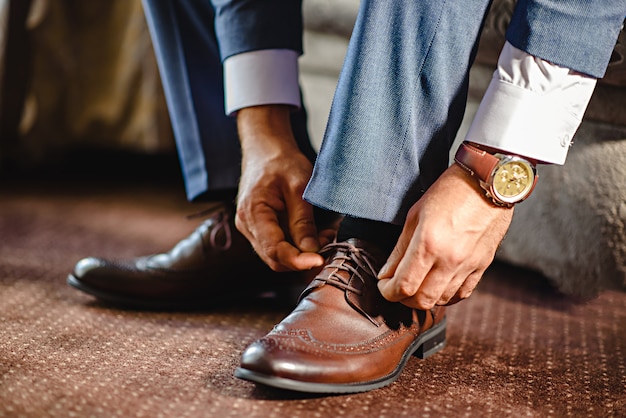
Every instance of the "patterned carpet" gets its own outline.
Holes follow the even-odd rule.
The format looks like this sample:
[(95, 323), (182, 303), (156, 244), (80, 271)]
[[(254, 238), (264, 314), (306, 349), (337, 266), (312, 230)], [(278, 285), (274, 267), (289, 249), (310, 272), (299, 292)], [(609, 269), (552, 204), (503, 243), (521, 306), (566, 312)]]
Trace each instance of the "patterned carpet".
[(288, 312), (292, 302), (266, 298), (236, 306), (218, 307), (199, 312), (146, 312), (121, 310), (101, 304), (64, 283), (76, 260), (88, 255), (128, 257), (167, 249), (197, 226), (185, 216), (200, 209), (185, 202), (178, 183), (162, 187), (117, 183), (94, 186), (63, 182), (14, 184), (5, 182), (0, 191), (0, 417), (453, 417), (626, 417), (626, 293), (609, 291), (590, 301), (576, 301), (554, 292), (540, 276), (505, 265), (494, 264), (472, 298), (449, 309), (448, 345), (442, 352), (424, 361), (412, 357), (400, 379), (389, 387), (367, 393), (342, 396), (311, 396), (259, 387), (232, 377), (241, 352), (248, 344), (265, 333)]

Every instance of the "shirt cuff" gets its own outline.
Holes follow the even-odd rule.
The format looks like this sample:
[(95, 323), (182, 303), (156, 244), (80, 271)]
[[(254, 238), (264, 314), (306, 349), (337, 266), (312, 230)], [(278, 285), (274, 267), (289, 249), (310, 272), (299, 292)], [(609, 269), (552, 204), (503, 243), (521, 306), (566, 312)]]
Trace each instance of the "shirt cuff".
[(268, 49), (246, 52), (228, 57), (224, 62), (224, 74), (225, 104), (226, 114), (230, 115), (243, 108), (253, 106), (271, 104), (281, 104), (290, 105), (300, 108), (301, 100), (298, 79), (298, 52), (286, 49)]
[(573, 137), (580, 124), (596, 84), (596, 79), (540, 59), (514, 47), (506, 42), (499, 59), (497, 68), (464, 140), (534, 159), (544, 163), (564, 164)]

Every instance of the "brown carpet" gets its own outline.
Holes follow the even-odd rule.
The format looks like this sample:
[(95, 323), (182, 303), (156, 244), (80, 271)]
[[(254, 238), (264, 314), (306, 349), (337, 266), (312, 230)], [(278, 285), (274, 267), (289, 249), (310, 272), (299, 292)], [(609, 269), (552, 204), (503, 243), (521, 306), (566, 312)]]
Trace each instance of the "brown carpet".
[(64, 283), (75, 262), (86, 255), (131, 256), (167, 249), (197, 225), (184, 217), (199, 208), (186, 203), (178, 183), (156, 188), (118, 183), (90, 187), (69, 183), (30, 183), (19, 185), (5, 183), (0, 192), (0, 417), (416, 417), (468, 416), (593, 417), (626, 416), (626, 293), (609, 291), (590, 301), (575, 301), (556, 293), (538, 275), (503, 265), (494, 265), (471, 298), (449, 310), (448, 346), (442, 352), (424, 361), (412, 358), (399, 380), (389, 387), (367, 393), (343, 396), (316, 397), (259, 387), (232, 377), (241, 352), (248, 344), (265, 333), (289, 311), (287, 305), (267, 298), (253, 304), (217, 308), (201, 312), (144, 312), (120, 310), (100, 304)]

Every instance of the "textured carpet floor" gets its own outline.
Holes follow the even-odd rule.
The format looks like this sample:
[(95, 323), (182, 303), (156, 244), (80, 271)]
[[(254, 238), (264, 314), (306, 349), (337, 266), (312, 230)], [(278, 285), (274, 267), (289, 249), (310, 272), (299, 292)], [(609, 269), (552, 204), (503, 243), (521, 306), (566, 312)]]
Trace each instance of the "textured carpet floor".
[(313, 397), (259, 387), (232, 377), (243, 349), (279, 321), (290, 310), (286, 303), (265, 299), (253, 304), (217, 308), (200, 312), (141, 312), (116, 309), (99, 303), (64, 283), (76, 260), (88, 255), (127, 257), (166, 249), (197, 226), (184, 217), (199, 208), (186, 203), (179, 187), (109, 186), (90, 187), (59, 183), (41, 185), (4, 185), (0, 191), (0, 417), (386, 417), (529, 416), (533, 417), (626, 416), (626, 292), (605, 292), (592, 301), (575, 301), (554, 292), (539, 276), (507, 266), (494, 264), (471, 298), (449, 310), (448, 346), (442, 352), (426, 360), (411, 359), (399, 380), (389, 387), (367, 393), (343, 396)]

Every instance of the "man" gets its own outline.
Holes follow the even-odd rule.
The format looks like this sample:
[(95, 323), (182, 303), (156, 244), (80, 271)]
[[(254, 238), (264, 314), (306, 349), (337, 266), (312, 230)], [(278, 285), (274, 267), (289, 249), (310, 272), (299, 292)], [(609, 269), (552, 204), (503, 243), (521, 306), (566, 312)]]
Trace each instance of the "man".
[[(235, 376), (273, 386), (307, 392), (357, 392), (381, 387), (395, 381), (411, 353), (426, 358), (445, 345), (445, 307), (469, 296), (492, 259), (511, 221), (514, 205), (528, 197), (537, 182), (536, 163), (562, 164), (598, 78), (603, 75), (626, 13), (626, 1), (606, 1), (591, 8), (587, 2), (520, 0), (516, 6), (496, 73), (453, 165), (448, 166), (448, 152), (460, 124), (466, 100), (468, 75), (489, 1), (458, 2), (418, 1), (379, 2), (363, 0), (335, 95), (324, 142), (313, 169), (302, 142), (298, 145), (290, 119), (300, 105), (293, 65), (301, 45), (288, 44), (300, 29), (299, 10), (292, 2), (214, 1), (217, 39), (225, 71), (227, 113), (235, 114), (242, 153), (236, 210), (236, 226), (262, 260), (274, 271), (321, 270), (302, 294), (296, 309), (267, 335), (247, 348)], [(80, 262), (70, 282), (101, 297), (124, 295), (123, 282), (136, 289), (133, 298), (142, 299), (139, 283), (156, 278), (173, 284), (182, 274), (165, 272), (190, 245), (184, 241), (170, 253), (118, 267), (101, 260)], [(145, 2), (184, 166), (186, 153), (175, 124), (178, 116), (205, 117), (198, 102), (210, 94), (188, 78), (177, 84), (167, 66), (182, 52), (189, 78), (203, 67), (191, 68), (198, 56), (194, 44), (170, 49), (160, 37), (175, 25), (169, 13), (157, 14), (156, 2)], [(334, 242), (324, 246), (328, 236), (314, 219), (313, 206), (344, 215)], [(189, 26), (178, 26), (180, 40), (191, 27), (206, 28), (210, 7), (203, 7), (207, 20), (189, 12)], [(268, 91), (248, 95), (246, 88), (268, 86)], [(287, 70), (275, 82), (273, 64)], [(172, 99), (185, 88), (190, 94), (184, 101)], [(183, 2), (172, 8), (182, 10), (201, 3)], [(221, 278), (207, 274), (205, 280), (219, 283)], [(216, 221), (206, 228), (218, 231)], [(116, 286), (106, 284), (114, 277)]]

